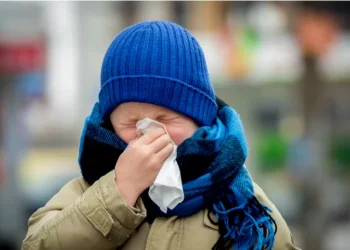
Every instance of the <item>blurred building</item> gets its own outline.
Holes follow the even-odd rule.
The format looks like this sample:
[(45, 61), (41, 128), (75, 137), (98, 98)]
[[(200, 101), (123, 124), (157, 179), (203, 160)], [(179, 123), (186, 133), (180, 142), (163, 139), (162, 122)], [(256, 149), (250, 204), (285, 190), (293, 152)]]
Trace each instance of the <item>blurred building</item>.
[(247, 164), (254, 178), (263, 188), (290, 224), (298, 245), (314, 249), (348, 250), (350, 227), (350, 190), (349, 186), (350, 174), (350, 59), (349, 3), (255, 2), (13, 2), (1, 2), (0, 7), (0, 229), (0, 250), (7, 244), (19, 248), (25, 234), (27, 220), (31, 213), (41, 206), (69, 180), (80, 174), (77, 157), (80, 134), (84, 121), (97, 99), (100, 69), (103, 56), (111, 40), (124, 28), (136, 22), (148, 20), (165, 19), (178, 23), (191, 31), (203, 48), (212, 82), (218, 95), (235, 108), (242, 117), (250, 148)]

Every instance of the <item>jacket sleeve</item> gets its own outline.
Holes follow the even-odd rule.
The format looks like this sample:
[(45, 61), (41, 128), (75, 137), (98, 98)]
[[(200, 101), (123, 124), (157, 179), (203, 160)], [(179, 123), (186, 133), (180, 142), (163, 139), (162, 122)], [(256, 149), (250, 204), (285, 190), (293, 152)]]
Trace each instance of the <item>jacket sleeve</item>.
[(142, 222), (146, 216), (146, 210), (140, 197), (134, 207), (129, 206), (123, 199), (120, 194), (114, 181), (115, 174), (112, 170), (89, 187), (85, 181), (81, 178), (74, 179), (63, 187), (45, 206), (37, 210), (30, 218), (28, 224), (29, 227), (27, 235), (23, 242), (22, 250), (57, 249), (115, 249), (124, 243), (135, 230)]
[(277, 232), (275, 236), (275, 240), (273, 250), (300, 250), (300, 248), (299, 248), (294, 245), (293, 238), (286, 222), (276, 207), (269, 199), (261, 188), (255, 183), (254, 182), (254, 186), (255, 194), (258, 200), (272, 210), (271, 216), (275, 221), (277, 225)]

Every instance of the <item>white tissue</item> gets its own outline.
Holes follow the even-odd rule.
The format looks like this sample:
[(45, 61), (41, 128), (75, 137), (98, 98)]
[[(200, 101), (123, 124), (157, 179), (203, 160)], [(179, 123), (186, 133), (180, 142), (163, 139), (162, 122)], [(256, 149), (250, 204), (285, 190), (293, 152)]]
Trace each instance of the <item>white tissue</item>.
[[(165, 161), (153, 184), (151, 186), (149, 190), (149, 195), (153, 202), (158, 205), (162, 212), (166, 213), (168, 208), (173, 209), (180, 203), (184, 200), (184, 194), (182, 186), (182, 182), (179, 168), (176, 160), (177, 154), (177, 148), (176, 144), (172, 141), (174, 148), (172, 153)], [(165, 132), (168, 133), (164, 125), (158, 122), (148, 118), (146, 118), (137, 122), (136, 127), (138, 136), (145, 134), (151, 130), (161, 127), (164, 128)]]

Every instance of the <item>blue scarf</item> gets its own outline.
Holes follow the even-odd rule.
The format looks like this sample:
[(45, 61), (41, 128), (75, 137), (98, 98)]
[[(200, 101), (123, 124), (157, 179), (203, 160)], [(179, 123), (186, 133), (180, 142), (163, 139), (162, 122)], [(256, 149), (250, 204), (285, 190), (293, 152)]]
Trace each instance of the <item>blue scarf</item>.
[[(165, 214), (153, 203), (148, 198), (145, 191), (142, 197), (147, 200), (146, 205), (148, 213), (154, 216), (187, 216), (207, 208), (216, 215), (217, 222), (211, 221), (218, 224), (220, 236), (213, 249), (230, 249), (251, 250), (272, 249), (277, 228), (274, 219), (270, 216), (271, 210), (259, 202), (254, 195), (252, 179), (244, 165), (247, 155), (247, 145), (241, 121), (236, 111), (217, 98), (218, 110), (215, 122), (210, 126), (202, 126), (189, 138), (179, 145), (177, 152), (177, 159), (181, 173), (185, 198), (183, 202)], [(101, 118), (99, 103), (94, 106), (92, 113), (86, 120), (81, 139), (79, 155), (79, 162), (84, 179), (91, 184), (113, 169), (120, 155), (128, 145), (114, 133), (110, 120)]]

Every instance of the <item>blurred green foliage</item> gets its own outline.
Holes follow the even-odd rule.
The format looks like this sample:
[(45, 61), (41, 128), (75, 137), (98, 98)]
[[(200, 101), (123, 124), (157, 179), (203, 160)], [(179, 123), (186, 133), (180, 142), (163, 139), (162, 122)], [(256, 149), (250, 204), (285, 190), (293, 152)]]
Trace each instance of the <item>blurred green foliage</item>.
[(288, 147), (288, 143), (286, 139), (278, 133), (272, 132), (263, 132), (257, 141), (257, 150), (258, 164), (261, 170), (266, 171), (273, 171), (284, 168), (286, 163)]

